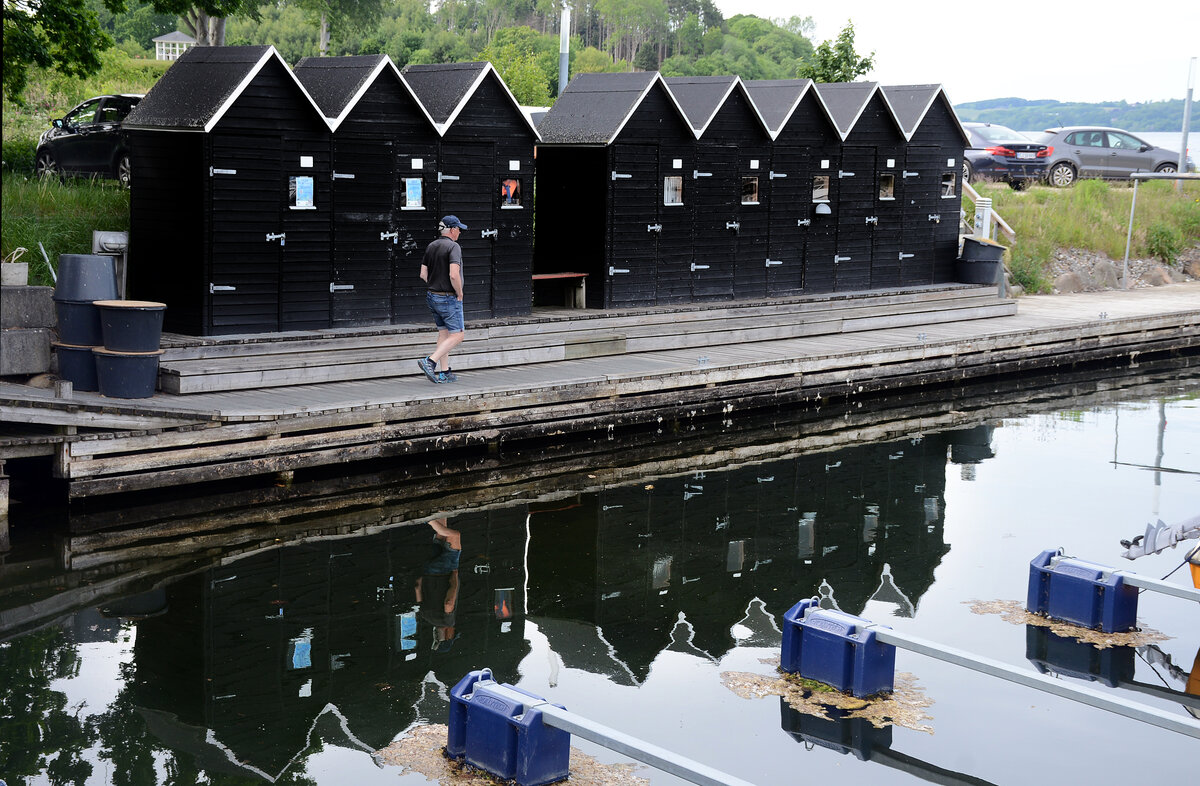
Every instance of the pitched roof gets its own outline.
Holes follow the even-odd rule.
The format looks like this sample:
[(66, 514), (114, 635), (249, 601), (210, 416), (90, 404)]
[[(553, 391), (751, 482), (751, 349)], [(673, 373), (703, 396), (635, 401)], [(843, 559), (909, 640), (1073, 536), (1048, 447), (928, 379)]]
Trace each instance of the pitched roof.
[(584, 73), (572, 80), (543, 119), (538, 129), (544, 142), (554, 144), (609, 144), (618, 136), (630, 118), (656, 84), (660, 84), (679, 114), (680, 121), (695, 134), (686, 114), (658, 72), (635, 72), (631, 73)]
[(174, 31), (152, 39), (153, 42), (176, 42), (192, 44), (196, 44), (196, 39), (180, 31)]
[(794, 80), (752, 80), (744, 82), (745, 87), (772, 139), (776, 139), (807, 92), (811, 89), (813, 82), (807, 78)]
[(123, 127), (130, 129), (171, 130), (210, 132), (246, 88), (268, 63), (277, 61), (302, 94), (316, 115), (326, 122), (318, 106), (272, 46), (240, 46), (206, 47), (189, 47), (163, 75), (123, 122)]
[(911, 140), (935, 102), (939, 97), (944, 101), (960, 132), (965, 140), (967, 136), (941, 85), (908, 85), (906, 86), (883, 86), (881, 90), (899, 124), (906, 141)]
[(390, 57), (384, 54), (373, 55), (334, 57), (306, 57), (297, 62), (294, 72), (299, 81), (309, 92), (334, 129), (341, 124), (370, 88), (380, 77), (393, 78), (412, 99), (433, 126), (434, 122), (423, 104), (413, 92), (411, 87), (401, 76)]
[(699, 77), (667, 77), (664, 81), (687, 117), (689, 122), (698, 135), (702, 133), (736, 87), (738, 82), (738, 76), (701, 76)]
[(523, 117), (533, 133), (537, 136), (537, 130), (523, 111), (503, 80), (490, 62), (475, 62), (420, 65), (408, 65), (400, 73), (433, 122), (441, 136), (446, 133), (486, 78), (491, 75), (504, 90), (516, 111)]
[(817, 83), (816, 89), (829, 113), (830, 117), (843, 141), (847, 138), (871, 98), (879, 88), (878, 83), (872, 82), (847, 82), (845, 83)]

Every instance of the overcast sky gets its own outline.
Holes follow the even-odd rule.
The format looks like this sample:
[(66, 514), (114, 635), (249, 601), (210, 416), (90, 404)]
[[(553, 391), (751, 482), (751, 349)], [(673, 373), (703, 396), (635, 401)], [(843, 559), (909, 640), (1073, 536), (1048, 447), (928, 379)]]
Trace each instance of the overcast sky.
[[(816, 24), (814, 43), (834, 39), (848, 20), (855, 24), (855, 49), (861, 56), (875, 51), (877, 68), (862, 78), (887, 84), (942, 84), (953, 104), (1005, 97), (1091, 102), (1118, 100), (1134, 102), (1185, 98), (1191, 58), (1200, 55), (1200, 3), (1195, 0), (1102, 0), (1082, 4), (1002, 2), (979, 3), (945, 0), (849, 0), (825, 3), (802, 3), (795, 0), (714, 0), (726, 18), (740, 13), (769, 18), (811, 16)], [(1194, 86), (1193, 102), (1200, 101), (1200, 85)]]

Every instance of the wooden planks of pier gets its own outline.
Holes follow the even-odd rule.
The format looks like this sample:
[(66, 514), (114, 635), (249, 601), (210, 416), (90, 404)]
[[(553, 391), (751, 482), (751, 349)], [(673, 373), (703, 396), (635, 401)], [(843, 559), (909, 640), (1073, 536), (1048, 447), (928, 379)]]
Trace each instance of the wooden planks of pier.
[[(711, 416), (731, 422), (754, 408), (841, 398), (1097, 361), (1112, 362), (1196, 350), (1200, 342), (1200, 283), (1143, 291), (1023, 298), (1018, 312), (985, 287), (931, 290), (922, 308), (911, 292), (883, 295), (869, 307), (833, 300), (713, 309), (655, 310), (619, 315), (562, 314), (509, 323), (468, 326), (472, 336), (453, 360), (460, 382), (433, 386), (419, 372), (414, 361), (432, 343), (430, 327), (346, 336), (297, 335), (172, 348), (172, 367), (208, 368), (208, 372), (187, 375), (221, 389), (187, 394), (162, 394), (141, 403), (114, 401), (83, 393), (64, 403), (45, 396), (22, 396), (15, 386), (0, 384), (0, 416), (53, 413), (58, 422), (132, 407), (148, 419), (146, 428), (117, 425), (47, 438), (72, 497), (111, 494), (462, 448), (494, 449), (505, 442), (531, 439), (568, 440), (572, 434), (599, 433)], [(241, 389), (250, 374), (284, 370), (306, 383)], [(958, 292), (978, 300), (972, 307), (958, 301)]]

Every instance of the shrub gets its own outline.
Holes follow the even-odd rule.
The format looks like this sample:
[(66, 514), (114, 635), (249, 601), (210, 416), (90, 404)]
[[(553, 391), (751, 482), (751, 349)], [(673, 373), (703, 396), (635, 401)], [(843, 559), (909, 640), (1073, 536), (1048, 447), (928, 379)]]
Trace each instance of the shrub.
[(1162, 260), (1166, 264), (1170, 265), (1175, 262), (1184, 247), (1184, 240), (1183, 233), (1175, 227), (1166, 223), (1158, 222), (1150, 226), (1147, 231), (1146, 244), (1151, 255)]
[(26, 174), (32, 173), (34, 169), (36, 148), (37, 143), (35, 139), (24, 138), (4, 139), (2, 150), (3, 169), (7, 172)]

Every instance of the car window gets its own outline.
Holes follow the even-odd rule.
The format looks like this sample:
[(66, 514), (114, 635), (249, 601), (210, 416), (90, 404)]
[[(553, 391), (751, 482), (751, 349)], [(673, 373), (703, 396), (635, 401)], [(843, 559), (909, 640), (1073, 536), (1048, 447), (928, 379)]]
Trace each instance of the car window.
[(988, 143), (993, 143), (1011, 141), (1023, 141), (1025, 138), (1022, 134), (1007, 127), (995, 125), (975, 127), (968, 130), (980, 137)]
[(1140, 150), (1142, 143), (1131, 135), (1117, 132), (1107, 132), (1109, 146), (1116, 149), (1131, 150)]
[(99, 123), (110, 123), (119, 122), (122, 118), (124, 113), (121, 112), (122, 107), (110, 101), (106, 103), (97, 113), (94, 120)]
[(1105, 147), (1104, 135), (1101, 131), (1080, 131), (1070, 134), (1066, 139), (1066, 144), (1071, 145), (1087, 147)]
[(100, 99), (96, 98), (82, 104), (65, 117), (66, 125), (78, 125), (95, 122), (96, 111), (100, 104)]

